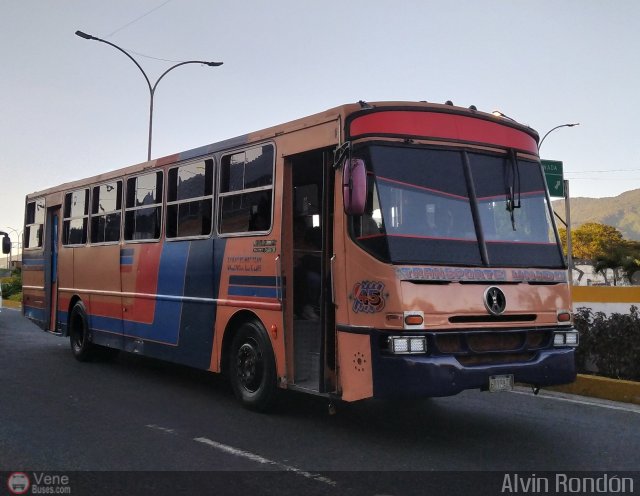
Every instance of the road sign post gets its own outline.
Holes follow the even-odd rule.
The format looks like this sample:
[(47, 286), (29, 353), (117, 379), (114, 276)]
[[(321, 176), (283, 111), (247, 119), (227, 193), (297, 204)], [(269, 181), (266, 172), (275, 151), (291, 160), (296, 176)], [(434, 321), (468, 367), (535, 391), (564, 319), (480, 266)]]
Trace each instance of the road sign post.
[(573, 285), (573, 268), (572, 247), (571, 224), (570, 208), (569, 181), (564, 179), (563, 174), (563, 162), (554, 160), (540, 160), (542, 165), (549, 192), (550, 197), (564, 197), (565, 208), (567, 240), (567, 255), (568, 277), (569, 284)]
[(541, 162), (544, 172), (549, 191), (550, 196), (555, 197), (565, 197), (563, 171), (563, 161), (547, 160), (541, 160)]

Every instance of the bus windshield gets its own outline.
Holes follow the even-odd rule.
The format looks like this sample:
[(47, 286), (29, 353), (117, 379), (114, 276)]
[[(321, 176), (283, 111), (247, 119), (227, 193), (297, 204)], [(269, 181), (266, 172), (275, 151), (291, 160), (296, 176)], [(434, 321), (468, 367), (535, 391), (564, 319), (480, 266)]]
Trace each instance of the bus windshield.
[(564, 262), (551, 219), (551, 211), (546, 198), (544, 181), (539, 163), (510, 155), (402, 146), (371, 145), (357, 151), (357, 156), (363, 156), (368, 168), (368, 199), (364, 215), (353, 220), (353, 233), (358, 243), (373, 256), (395, 263), (447, 264), (473, 266), (530, 267), (563, 268)]

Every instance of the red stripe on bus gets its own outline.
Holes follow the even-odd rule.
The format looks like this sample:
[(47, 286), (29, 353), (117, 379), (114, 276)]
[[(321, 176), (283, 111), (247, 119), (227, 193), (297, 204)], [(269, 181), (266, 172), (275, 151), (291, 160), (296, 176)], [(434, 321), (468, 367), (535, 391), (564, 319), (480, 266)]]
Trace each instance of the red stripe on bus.
[(537, 155), (537, 144), (533, 137), (522, 131), (493, 122), (465, 116), (441, 113), (410, 111), (383, 111), (363, 115), (354, 119), (350, 126), (350, 133), (351, 137), (363, 135), (387, 135), (418, 136), (428, 138), (438, 138), (497, 145), (509, 148), (514, 148), (527, 151)]

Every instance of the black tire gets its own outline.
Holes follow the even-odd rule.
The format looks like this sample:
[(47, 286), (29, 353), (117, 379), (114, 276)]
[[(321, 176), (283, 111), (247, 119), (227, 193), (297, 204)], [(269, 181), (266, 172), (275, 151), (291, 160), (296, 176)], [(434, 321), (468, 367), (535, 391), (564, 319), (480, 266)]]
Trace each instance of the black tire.
[(230, 350), (229, 361), (229, 375), (232, 388), (237, 399), (247, 408), (258, 411), (263, 411), (267, 410), (275, 398), (277, 390), (277, 377), (275, 365), (275, 360), (271, 344), (266, 332), (261, 325), (256, 322), (249, 322), (242, 325), (234, 336)]
[(69, 320), (69, 333), (71, 350), (75, 358), (82, 362), (91, 361), (96, 356), (96, 346), (90, 340), (88, 321), (86, 311), (83, 302), (79, 301), (73, 306)]

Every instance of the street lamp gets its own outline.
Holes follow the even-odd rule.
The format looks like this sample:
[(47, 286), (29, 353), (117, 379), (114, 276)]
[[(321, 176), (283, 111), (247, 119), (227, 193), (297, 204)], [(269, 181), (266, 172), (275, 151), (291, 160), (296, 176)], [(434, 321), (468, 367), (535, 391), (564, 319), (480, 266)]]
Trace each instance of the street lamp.
[[(565, 179), (563, 182), (564, 191), (565, 213), (566, 221), (563, 221), (557, 213), (553, 211), (556, 216), (562, 221), (566, 228), (567, 238), (567, 254), (568, 276), (569, 284), (573, 285), (573, 268), (572, 245), (571, 225), (570, 204), (569, 181)], [(545, 139), (551, 132), (564, 127), (572, 127), (580, 125), (579, 123), (568, 123), (566, 124), (558, 125), (549, 130), (542, 138), (538, 144), (538, 154), (540, 154), (540, 149)]]
[(539, 151), (545, 138), (552, 132), (560, 128), (565, 127), (572, 127), (580, 125), (580, 123), (567, 123), (569, 124), (565, 124), (559, 125), (553, 128), (546, 133), (540, 141), (538, 145), (538, 151)]
[(222, 65), (224, 62), (219, 62), (199, 61), (193, 60), (177, 63), (166, 70), (156, 81), (153, 85), (151, 83), (147, 75), (139, 63), (125, 50), (111, 42), (91, 35), (78, 30), (75, 34), (84, 39), (102, 42), (115, 48), (127, 56), (136, 65), (143, 75), (147, 83), (150, 93), (149, 129), (148, 144), (148, 151), (147, 160), (151, 160), (152, 129), (153, 123), (153, 117), (154, 97), (155, 91), (159, 83), (167, 73), (176, 68), (188, 64), (193, 64), (197, 63), (215, 67)]

